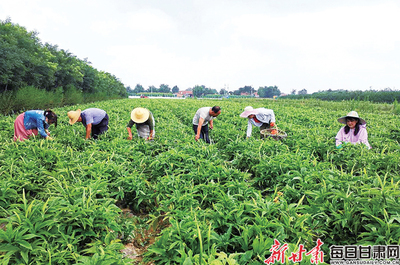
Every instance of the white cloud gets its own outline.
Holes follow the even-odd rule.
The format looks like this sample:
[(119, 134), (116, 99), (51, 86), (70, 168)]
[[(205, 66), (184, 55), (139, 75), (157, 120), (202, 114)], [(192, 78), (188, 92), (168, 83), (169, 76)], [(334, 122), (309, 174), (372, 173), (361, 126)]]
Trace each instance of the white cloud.
[(368, 89), (370, 85), (400, 87), (398, 75), (400, 54), (399, 47), (400, 35), (396, 34), (400, 19), (397, 14), (400, 10), (399, 4), (393, 0), (335, 1), (310, 1), (301, 2), (288, 0), (274, 1), (243, 1), (239, 0), (225, 1), (197, 1), (177, 0), (172, 2), (158, 1), (138, 1), (118, 0), (111, 2), (103, 0), (65, 1), (35, 0), (15, 0), (0, 2), (0, 20), (10, 16), (13, 22), (24, 26), (29, 30), (37, 30), (42, 41), (54, 44), (92, 62), (95, 68), (112, 73), (126, 85), (135, 86), (138, 82), (145, 86), (164, 84), (177, 85), (182, 89), (199, 84), (214, 88), (221, 88), (227, 85), (233, 90), (245, 85), (259, 86), (276, 85), (283, 91), (305, 88), (310, 91), (332, 88), (359, 89)]
[(127, 14), (126, 25), (128, 28), (138, 32), (149, 34), (161, 32), (169, 30), (173, 28), (173, 24), (171, 20), (168, 15), (161, 11), (156, 9), (147, 9), (145, 10), (141, 10), (137, 12), (132, 12)]

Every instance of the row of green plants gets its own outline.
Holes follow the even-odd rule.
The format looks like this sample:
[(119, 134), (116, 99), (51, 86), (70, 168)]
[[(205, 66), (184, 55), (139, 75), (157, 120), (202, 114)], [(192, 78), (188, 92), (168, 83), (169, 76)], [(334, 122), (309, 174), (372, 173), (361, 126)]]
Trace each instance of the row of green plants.
[[(140, 261), (124, 258), (121, 251), (127, 243), (137, 243), (144, 251), (141, 264), (260, 264), (271, 255), (270, 249), (275, 239), (289, 244), (286, 258), (302, 244), (309, 250), (315, 246), (318, 238), (325, 242), (321, 247), (329, 264), (329, 245), (380, 245), (399, 244), (400, 237), (399, 228), (399, 162), (400, 142), (399, 117), (393, 114), (388, 105), (369, 103), (367, 107), (357, 102), (330, 102), (314, 100), (278, 100), (244, 99), (226, 100), (122, 99), (54, 109), (60, 118), (58, 129), (50, 128), (54, 141), (34, 139), (20, 143), (12, 142), (13, 122), (17, 114), (2, 117), (0, 123), (0, 172), (0, 256), (5, 264), (28, 264), (39, 263), (62, 264), (128, 264)], [(281, 141), (259, 139), (257, 129), (253, 129), (253, 138), (245, 139), (247, 120), (238, 116), (247, 105), (274, 109), (278, 127), (289, 135)], [(359, 144), (336, 149), (334, 137), (341, 126), (336, 120), (351, 110), (357, 110), (367, 121), (371, 151)], [(98, 140), (84, 140), (84, 126), (68, 124), (67, 110), (82, 108), (99, 107), (107, 111), (110, 117), (110, 130)], [(156, 139), (150, 142), (137, 138), (128, 142), (126, 128), (130, 111), (139, 106), (150, 109), (156, 120)], [(208, 145), (201, 141), (195, 143), (191, 120), (198, 107), (220, 105), (223, 111), (214, 122), (214, 129), (210, 133), (213, 144)], [(121, 209), (130, 209), (134, 216), (127, 218)], [(156, 231), (151, 238), (146, 238), (146, 231)], [(310, 264), (309, 255), (300, 264)]]

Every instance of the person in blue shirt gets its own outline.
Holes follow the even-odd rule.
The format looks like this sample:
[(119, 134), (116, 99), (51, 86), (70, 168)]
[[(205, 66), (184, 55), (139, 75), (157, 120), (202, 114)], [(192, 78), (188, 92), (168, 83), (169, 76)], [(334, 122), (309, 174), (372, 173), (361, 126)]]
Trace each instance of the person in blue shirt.
[(108, 115), (104, 110), (96, 108), (90, 108), (83, 111), (79, 109), (76, 111), (68, 111), (69, 123), (72, 125), (77, 122), (81, 122), (85, 126), (86, 130), (86, 139), (90, 139), (91, 136), (93, 139), (97, 139), (99, 135), (105, 133), (108, 129), (108, 125), (109, 119)]
[(40, 134), (41, 137), (51, 140), (50, 133), (48, 129), (51, 124), (55, 124), (55, 127), (57, 127), (57, 115), (53, 111), (49, 110), (30, 110), (20, 114), (17, 118), (14, 123), (14, 141), (23, 141), (27, 139), (32, 136)]

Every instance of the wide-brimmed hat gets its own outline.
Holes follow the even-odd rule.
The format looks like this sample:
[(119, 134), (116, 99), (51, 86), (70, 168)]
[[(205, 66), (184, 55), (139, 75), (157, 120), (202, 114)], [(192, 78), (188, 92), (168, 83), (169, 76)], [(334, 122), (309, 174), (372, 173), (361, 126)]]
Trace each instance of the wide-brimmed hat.
[(357, 112), (355, 111), (350, 111), (347, 115), (342, 117), (338, 119), (338, 123), (339, 122), (343, 124), (347, 124), (347, 120), (345, 119), (350, 118), (356, 118), (360, 120), (361, 125), (367, 124), (366, 123), (366, 121), (364, 119), (360, 118)]
[(245, 106), (244, 113), (243, 111), (240, 115), (240, 117), (245, 118), (246, 118), (250, 115), (254, 115), (259, 113), (255, 108), (254, 110), (252, 106), (247, 106), (246, 108)]
[(70, 111), (67, 113), (69, 120), (69, 122), (72, 126), (75, 122), (76, 123), (80, 116), (81, 112), (81, 110), (79, 109), (75, 111)]
[(131, 119), (136, 123), (142, 123), (148, 120), (149, 116), (150, 116), (150, 112), (148, 109), (140, 107), (133, 109), (131, 113)]

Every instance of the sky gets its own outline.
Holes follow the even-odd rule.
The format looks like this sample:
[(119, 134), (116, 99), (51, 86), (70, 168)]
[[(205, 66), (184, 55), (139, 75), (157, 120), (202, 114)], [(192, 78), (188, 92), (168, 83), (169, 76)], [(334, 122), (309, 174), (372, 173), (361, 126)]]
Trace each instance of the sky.
[(126, 86), (133, 88), (139, 83), (146, 89), (150, 86), (158, 87), (163, 84), (183, 90), (199, 85), (212, 89), (233, 91), (245, 86), (251, 86), (256, 89), (266, 86), (277, 86), (283, 94), (306, 89), (308, 93), (331, 89), (362, 90), (400, 89), (400, 35), (397, 30), (400, 23), (400, 1), (394, 0), (177, 0), (0, 0), (0, 21), (10, 18), (12, 23), (25, 27), (29, 31), (36, 31), (41, 42), (57, 45), (59, 49), (67, 50), (82, 60), (86, 58), (95, 69), (113, 74)]

